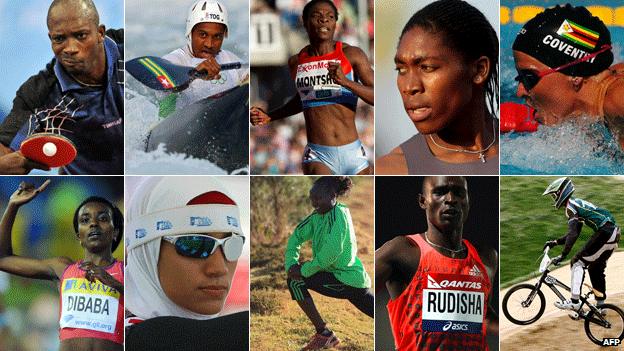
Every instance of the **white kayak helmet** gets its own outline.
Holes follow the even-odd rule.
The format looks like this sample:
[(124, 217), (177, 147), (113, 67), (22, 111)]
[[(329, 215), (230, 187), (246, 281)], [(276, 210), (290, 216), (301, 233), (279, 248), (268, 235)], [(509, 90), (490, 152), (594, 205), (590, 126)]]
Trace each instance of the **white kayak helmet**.
[(187, 44), (192, 54), (192, 43), (191, 34), (194, 27), (200, 23), (219, 23), (225, 25), (226, 29), (225, 34), (227, 38), (228, 24), (228, 17), (227, 10), (223, 4), (215, 0), (199, 0), (194, 3), (190, 9), (187, 17), (185, 34), (187, 39)]

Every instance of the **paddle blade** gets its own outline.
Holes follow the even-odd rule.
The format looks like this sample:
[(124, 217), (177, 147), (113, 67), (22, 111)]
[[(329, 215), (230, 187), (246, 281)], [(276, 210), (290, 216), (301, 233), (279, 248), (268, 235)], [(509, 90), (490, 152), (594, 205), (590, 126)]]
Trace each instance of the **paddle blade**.
[[(153, 56), (146, 56), (133, 59), (127, 62), (125, 68), (132, 76), (140, 82), (148, 87), (156, 90), (175, 91), (185, 90), (193, 79), (206, 77), (206, 73), (196, 71), (193, 67), (189, 67), (176, 65), (162, 58)], [(243, 65), (239, 62), (234, 62), (219, 65), (221, 70), (225, 70), (240, 69)]]
[(150, 88), (157, 90), (174, 90), (188, 84), (191, 80), (190, 73), (193, 68), (175, 65), (161, 58), (153, 56), (146, 56), (133, 59), (127, 62), (125, 68), (133, 77), (143, 84)]
[(21, 143), (20, 150), (23, 155), (28, 158), (51, 167), (59, 167), (64, 166), (72, 162), (75, 158), (77, 154), (77, 149), (71, 141), (65, 137), (57, 134), (43, 133), (38, 133), (30, 136)]

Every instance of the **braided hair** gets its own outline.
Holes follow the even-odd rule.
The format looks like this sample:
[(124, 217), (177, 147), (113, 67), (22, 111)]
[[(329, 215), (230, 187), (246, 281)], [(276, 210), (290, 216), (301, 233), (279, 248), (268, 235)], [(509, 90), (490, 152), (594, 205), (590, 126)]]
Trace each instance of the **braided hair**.
[(349, 177), (343, 176), (324, 176), (317, 179), (314, 183), (314, 185), (319, 187), (326, 192), (332, 193), (336, 195), (336, 197), (346, 195), (353, 186), (353, 182)]
[(434, 33), (441, 32), (445, 37), (449, 47), (457, 51), (468, 61), (474, 60), (482, 56), (489, 57), (491, 68), (485, 88), (485, 96), (486, 102), (492, 113), (497, 112), (499, 96), (499, 74), (498, 70), (499, 62), (499, 42), (496, 32), (485, 16), (477, 9), (463, 0), (440, 0), (432, 3), (418, 11), (412, 16), (403, 29), (399, 39), (399, 43), (405, 33), (416, 27)]

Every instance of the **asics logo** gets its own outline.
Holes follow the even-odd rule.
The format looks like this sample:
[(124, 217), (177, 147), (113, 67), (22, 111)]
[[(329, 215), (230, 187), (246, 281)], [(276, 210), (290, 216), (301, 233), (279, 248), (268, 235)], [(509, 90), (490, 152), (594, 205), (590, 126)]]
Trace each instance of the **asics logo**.
[(443, 330), (444, 331), (452, 330), (457, 331), (468, 331), (468, 324), (458, 323), (454, 323), (451, 321), (448, 322), (448, 323), (444, 325)]

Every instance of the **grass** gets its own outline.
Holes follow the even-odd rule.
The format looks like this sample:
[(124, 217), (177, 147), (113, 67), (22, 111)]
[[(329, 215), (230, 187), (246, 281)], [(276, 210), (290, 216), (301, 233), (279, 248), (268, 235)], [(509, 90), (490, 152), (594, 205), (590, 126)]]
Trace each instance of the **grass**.
[[(298, 350), (307, 343), (315, 331), (312, 325), (296, 303), (291, 298), (286, 286), (286, 275), (283, 264), (285, 243), (279, 247), (253, 246), (251, 254), (251, 348), (266, 351)], [(374, 350), (374, 326), (373, 319), (360, 312), (346, 300), (339, 300), (326, 297), (311, 291), (312, 296), (321, 315), (341, 341), (338, 349), (349, 351)], [(373, 179), (369, 177), (360, 177), (348, 197), (339, 200), (347, 205), (350, 209), (358, 242), (358, 255), (374, 282), (374, 250)], [(311, 259), (311, 250), (308, 243), (302, 251), (303, 258)], [(296, 223), (287, 230), (292, 231)]]
[[(557, 177), (501, 177), (500, 216), (500, 275), (501, 287), (508, 285), (515, 279), (522, 277), (537, 271), (539, 263), (538, 259), (542, 252), (543, 244), (548, 240), (563, 236), (567, 231), (567, 220), (563, 208), (555, 211), (550, 197), (541, 195), (549, 183)], [(599, 207), (605, 208), (611, 212), (620, 226), (624, 223), (624, 204), (621, 200), (624, 193), (624, 183), (621, 177), (571, 177), (576, 189), (573, 196), (590, 202)], [(581, 235), (575, 244), (568, 259), (579, 250), (594, 232), (584, 224)], [(563, 246), (558, 246), (552, 250), (552, 256), (559, 255)], [(624, 244), (621, 240), (620, 247)]]

